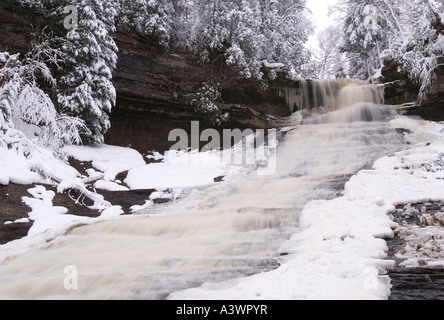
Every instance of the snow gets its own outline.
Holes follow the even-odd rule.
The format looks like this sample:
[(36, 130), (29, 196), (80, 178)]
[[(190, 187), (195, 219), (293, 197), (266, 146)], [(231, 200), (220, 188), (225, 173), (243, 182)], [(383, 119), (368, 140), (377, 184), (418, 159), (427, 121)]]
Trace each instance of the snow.
[(151, 155), (148, 155), (146, 156), (147, 158), (148, 159), (156, 161), (162, 160), (164, 159), (164, 155), (163, 155), (156, 151), (153, 151)]
[[(148, 189), (183, 188), (200, 187), (214, 184), (214, 179), (220, 177), (229, 177), (249, 170), (256, 167), (257, 163), (263, 161), (267, 160), (269, 155), (268, 148), (260, 146), (256, 149), (251, 149), (254, 142), (254, 135), (250, 135), (246, 140), (245, 147), (241, 141), (232, 148), (220, 151), (214, 150), (204, 152), (200, 152), (193, 150), (189, 152), (181, 151), (167, 151), (164, 155), (154, 154), (157, 160), (163, 159), (161, 163), (156, 163), (150, 164), (130, 170), (126, 179), (124, 182), (129, 186), (131, 190)], [(274, 141), (270, 141), (270, 145), (278, 142)], [(241, 159), (239, 155), (245, 156), (245, 159)]]
[(24, 157), (19, 155), (15, 152), (4, 148), (0, 148), (0, 185), (8, 185), (9, 183), (24, 184), (31, 184), (35, 182), (41, 182), (42, 178), (36, 173), (31, 171), (29, 163)]
[(51, 151), (43, 148), (34, 149), (27, 158), (21, 153), (16, 153), (18, 151), (0, 147), (0, 184), (6, 185), (10, 183), (29, 185), (35, 183), (46, 183), (51, 184), (50, 178), (56, 179), (61, 181), (67, 179), (75, 179), (79, 174), (75, 169), (59, 159), (57, 159)]
[(130, 189), (115, 182), (102, 180), (98, 180), (94, 185), (95, 188), (99, 190), (111, 191), (115, 192), (120, 191), (129, 191)]
[(154, 202), (150, 200), (147, 200), (144, 205), (140, 206), (139, 205), (135, 205), (130, 208), (131, 212), (133, 213), (144, 210), (154, 205)]
[(29, 219), (35, 221), (27, 235), (30, 237), (43, 234), (50, 230), (59, 230), (66, 225), (75, 221), (82, 220), (80, 216), (67, 215), (68, 210), (66, 208), (62, 207), (53, 206), (53, 200), (56, 194), (52, 191), (47, 191), (45, 187), (40, 186), (27, 190), (34, 197), (23, 197), (23, 202), (33, 210), (29, 214)]
[(214, 183), (214, 178), (223, 174), (223, 172), (219, 167), (194, 165), (190, 166), (186, 165), (175, 165), (153, 164), (147, 166), (135, 169), (130, 171), (125, 182), (132, 190), (146, 189), (177, 188), (208, 185)]
[(284, 68), (285, 66), (285, 64), (281, 63), (271, 63), (266, 60), (264, 60), (263, 63), (266, 68), (275, 69), (280, 68)]
[(117, 174), (138, 167), (145, 165), (145, 162), (142, 155), (134, 149), (114, 146), (104, 144), (100, 146), (67, 146), (62, 149), (68, 155), (80, 161), (85, 161), (92, 162), (93, 167), (101, 172), (105, 173), (105, 179), (109, 181), (115, 180)]
[[(195, 151), (185, 152), (168, 151), (163, 155), (158, 152), (154, 152), (146, 158), (162, 162), (147, 164), (141, 154), (133, 149), (106, 145), (93, 147), (87, 146), (67, 146), (63, 150), (67, 155), (81, 161), (92, 162), (93, 169), (88, 169), (87, 173), (90, 178), (99, 177), (101, 173), (105, 175), (103, 179), (99, 179), (94, 185), (97, 189), (113, 191), (120, 191), (158, 189), (172, 188), (199, 187), (214, 184), (214, 179), (218, 177), (237, 174), (246, 168), (242, 165), (231, 165), (231, 150), (222, 152), (218, 151), (199, 152)], [(124, 182), (128, 187), (124, 186), (115, 180), (117, 174), (129, 170), (127, 177)], [(263, 149), (256, 154), (258, 160), (265, 160), (259, 157), (267, 155)]]
[[(207, 283), (198, 288), (189, 289), (171, 294), (169, 299), (198, 300), (292, 300), (296, 299), (321, 300), (329, 299), (346, 300), (386, 300), (389, 296), (391, 287), (389, 277), (385, 274), (389, 268), (394, 266), (394, 261), (386, 260), (388, 248), (385, 239), (394, 236), (394, 230), (399, 226), (390, 219), (390, 213), (396, 210), (396, 205), (408, 203), (444, 201), (444, 124), (433, 123), (425, 124), (419, 121), (405, 118), (399, 118), (392, 122), (394, 128), (402, 124), (416, 125), (417, 131), (432, 142), (416, 144), (408, 150), (377, 160), (371, 170), (363, 170), (353, 177), (346, 185), (343, 196), (329, 201), (314, 201), (307, 204), (300, 217), (300, 231), (282, 246), (281, 251), (289, 254), (281, 261), (281, 267), (273, 271), (222, 283)], [(440, 240), (428, 244), (424, 249), (430, 253), (444, 250), (444, 241)], [(417, 265), (419, 258), (413, 249), (406, 252), (405, 257), (409, 259), (405, 265)], [(435, 230), (418, 233), (419, 228), (409, 228), (408, 233), (421, 237), (430, 236)], [(439, 240), (444, 234), (442, 228), (437, 234)], [(442, 259), (433, 263), (444, 265)]]
[(104, 210), (101, 215), (101, 218), (105, 218), (106, 219), (118, 217), (124, 214), (124, 211), (123, 211), (121, 206), (113, 206), (109, 208)]
[(125, 182), (132, 190), (145, 189), (179, 188), (190, 187), (198, 187), (213, 184), (216, 177), (222, 176), (227, 174), (227, 169), (225, 169), (220, 157), (220, 153), (216, 152), (208, 152), (204, 153), (192, 152), (180, 152), (176, 153), (172, 152), (168, 152), (162, 163), (157, 163), (151, 164), (131, 170), (126, 178)]

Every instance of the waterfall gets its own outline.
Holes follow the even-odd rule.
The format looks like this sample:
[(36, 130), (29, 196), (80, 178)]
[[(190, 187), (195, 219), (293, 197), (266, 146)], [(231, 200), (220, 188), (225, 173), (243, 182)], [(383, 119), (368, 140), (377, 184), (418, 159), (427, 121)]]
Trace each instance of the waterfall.
[[(192, 192), (185, 198), (167, 206), (148, 210), (145, 215), (124, 218), (73, 229), (44, 247), (18, 256), (0, 265), (0, 299), (163, 299), (173, 292), (198, 286), (207, 282), (218, 282), (252, 275), (278, 268), (280, 259), (285, 253), (280, 251), (281, 245), (299, 231), (299, 214), (306, 204), (313, 200), (330, 199), (340, 196), (348, 179), (363, 168), (371, 166), (374, 160), (404, 149), (407, 145), (401, 132), (390, 126), (389, 120), (394, 114), (390, 107), (381, 105), (383, 99), (375, 86), (349, 80), (326, 80), (322, 81), (301, 81), (299, 87), (287, 89), (287, 100), (291, 109), (313, 109), (323, 106), (335, 111), (321, 115), (313, 115), (305, 119), (293, 116), (298, 125), (289, 128), (277, 152), (275, 174), (261, 177), (252, 171), (247, 177)], [(79, 281), (77, 290), (67, 291), (63, 286), (65, 266), (75, 266), (78, 270)]]
[(336, 80), (300, 80), (296, 82), (294, 87), (285, 89), (286, 95), (286, 101), (291, 113), (298, 111), (305, 110), (311, 111), (321, 108), (327, 111), (331, 111), (350, 106), (360, 102), (367, 102), (377, 104), (384, 104), (384, 94), (383, 87), (370, 84), (366, 81), (347, 79), (340, 79)]

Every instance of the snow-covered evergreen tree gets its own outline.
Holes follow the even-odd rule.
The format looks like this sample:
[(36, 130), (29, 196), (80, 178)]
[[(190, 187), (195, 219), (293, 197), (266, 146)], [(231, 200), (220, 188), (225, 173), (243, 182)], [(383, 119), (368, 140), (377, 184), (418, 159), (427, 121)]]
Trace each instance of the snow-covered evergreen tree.
[(432, 0), (415, 0), (409, 1), (387, 0), (341, 0), (338, 6), (347, 13), (344, 23), (344, 41), (343, 49), (348, 57), (348, 61), (351, 66), (352, 76), (363, 78), (371, 76), (373, 72), (378, 71), (378, 65), (383, 66), (385, 60), (391, 60), (399, 65), (399, 70), (407, 74), (420, 88), (420, 100), (424, 98), (428, 89), (433, 83), (435, 79), (435, 71), (444, 55), (444, 35), (438, 31), (443, 26), (444, 16), (444, 5), (442, 1)]
[(160, 45), (167, 48), (169, 46), (172, 33), (174, 10), (172, 1), (158, 0), (118, 0), (119, 8), (116, 20), (116, 24), (131, 32), (134, 32), (143, 36), (150, 36), (156, 39)]
[(116, 15), (115, 4), (114, 0), (76, 0), (69, 2), (78, 9), (78, 26), (68, 31), (66, 38), (62, 41), (61, 49), (66, 56), (66, 60), (62, 70), (63, 75), (60, 79), (58, 87), (58, 107), (60, 111), (71, 116), (77, 116), (85, 122), (87, 129), (82, 132), (82, 143), (103, 143), (105, 133), (110, 127), (109, 114), (116, 101), (116, 92), (112, 82), (112, 74), (117, 62), (117, 46), (108, 33), (115, 29), (114, 19)]
[(179, 38), (179, 44), (185, 44), (190, 49), (199, 53), (204, 61), (208, 61), (211, 55), (214, 60), (214, 53), (224, 56), (228, 64), (236, 66), (242, 75), (248, 78), (262, 79), (264, 66), (278, 66), (285, 72), (303, 70), (302, 65), (308, 61), (308, 52), (303, 45), (307, 40), (312, 27), (305, 14), (305, 0), (209, 0), (193, 1), (187, 1), (194, 9), (188, 11), (190, 18), (194, 23), (185, 41)]
[(397, 21), (401, 30), (399, 34), (394, 33), (394, 38), (391, 44), (385, 52), (386, 58), (396, 61), (400, 67), (401, 71), (405, 72), (414, 82), (418, 83), (420, 90), (420, 101), (424, 98), (429, 88), (435, 80), (436, 76), (435, 72), (439, 64), (439, 60), (444, 57), (444, 35), (438, 31), (440, 25), (442, 29), (444, 25), (444, 4), (431, 0), (412, 0), (402, 6), (399, 11)]
[(342, 49), (348, 57), (350, 75), (354, 78), (369, 79), (382, 68), (383, 64), (381, 53), (385, 46), (387, 23), (385, 16), (380, 14), (380, 10), (381, 6), (378, 0), (344, 0), (339, 3), (343, 6), (346, 13), (344, 24), (344, 35)]

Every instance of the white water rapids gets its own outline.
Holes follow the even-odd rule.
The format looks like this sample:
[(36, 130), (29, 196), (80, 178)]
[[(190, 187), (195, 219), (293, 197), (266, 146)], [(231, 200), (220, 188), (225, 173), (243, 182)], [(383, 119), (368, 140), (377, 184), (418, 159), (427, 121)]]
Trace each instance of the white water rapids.
[[(30, 251), (4, 262), (0, 267), (0, 299), (165, 299), (173, 292), (198, 286), (206, 282), (216, 282), (265, 272), (278, 267), (279, 259), (286, 252), (280, 252), (281, 244), (298, 231), (298, 216), (304, 206), (312, 200), (333, 198), (339, 196), (346, 181), (361, 169), (370, 166), (374, 160), (403, 149), (406, 145), (401, 133), (391, 127), (388, 121), (393, 116), (393, 108), (370, 103), (361, 103), (321, 116), (314, 116), (306, 120), (304, 124), (289, 129), (277, 151), (277, 171), (271, 176), (259, 176), (254, 172), (239, 181), (223, 183), (192, 193), (184, 199), (140, 216), (131, 217), (75, 228), (62, 237), (56, 239), (43, 249)], [(67, 290), (64, 286), (65, 266), (75, 266), (78, 271), (78, 290)], [(357, 91), (349, 87), (348, 91), (355, 95), (363, 88), (357, 87)]]

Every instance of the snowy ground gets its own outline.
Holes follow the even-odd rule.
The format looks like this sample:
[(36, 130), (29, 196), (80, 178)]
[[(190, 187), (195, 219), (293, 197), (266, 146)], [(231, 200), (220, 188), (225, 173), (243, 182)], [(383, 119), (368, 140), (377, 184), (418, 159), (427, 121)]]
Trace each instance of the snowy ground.
[[(409, 128), (426, 143), (412, 140), (412, 148), (392, 156), (379, 159), (370, 170), (362, 170), (347, 183), (342, 197), (329, 201), (315, 201), (307, 204), (300, 217), (301, 230), (280, 249), (287, 254), (281, 262), (281, 267), (273, 271), (224, 283), (207, 283), (200, 287), (172, 294), (169, 299), (221, 299), (225, 300), (266, 299), (387, 299), (390, 293), (390, 279), (384, 274), (394, 263), (387, 259), (387, 245), (385, 239), (393, 236), (395, 228), (402, 228), (389, 218), (398, 205), (423, 202), (444, 201), (444, 124), (423, 122), (401, 117), (391, 122), (394, 127)], [(139, 153), (131, 149), (104, 145), (100, 147), (71, 147), (64, 149), (67, 153), (81, 161), (91, 161), (94, 169), (88, 172), (89, 177), (82, 177), (70, 167), (58, 163), (56, 168), (68, 186), (70, 181), (100, 176), (95, 187), (110, 190), (124, 190), (144, 188), (159, 189), (157, 196), (164, 196), (164, 187), (173, 188), (180, 193), (183, 188), (203, 187), (214, 184), (214, 178), (221, 176), (234, 176), (252, 169), (239, 166), (232, 166), (220, 161), (220, 154), (212, 152), (153, 156), (159, 163), (147, 164)], [(32, 247), (45, 247), (48, 241), (61, 235), (70, 227), (81, 224), (90, 224), (118, 216), (123, 212), (111, 204), (103, 209), (101, 217), (95, 219), (67, 215), (64, 208), (54, 207), (52, 203), (54, 193), (40, 186), (30, 190), (31, 197), (24, 197), (24, 202), (33, 209), (28, 217), (36, 222), (28, 237), (0, 247), (0, 264), (9, 257), (22, 253)], [(32, 164), (1, 149), (1, 168), (0, 175), (1, 183), (48, 183), (31, 170)], [(441, 237), (443, 229), (413, 228), (403, 232), (428, 237), (431, 231)], [(421, 257), (412, 250), (406, 253), (407, 264), (414, 266)], [(116, 180), (117, 174), (123, 171), (130, 171), (125, 181)], [(433, 266), (444, 266), (444, 256), (433, 260)], [(146, 205), (134, 209), (145, 209), (153, 204), (148, 198)], [(444, 246), (443, 241), (436, 241), (433, 245)]]
[[(18, 221), (7, 221), (6, 224), (35, 221), (27, 237), (0, 247), (0, 263), (11, 257), (22, 253), (31, 248), (40, 247), (76, 225), (85, 225), (116, 218), (124, 213), (122, 208), (106, 201), (100, 195), (100, 190), (115, 191), (145, 190), (156, 189), (146, 201), (145, 205), (131, 207), (133, 213), (154, 206), (154, 200), (179, 198), (183, 193), (194, 188), (202, 188), (215, 184), (215, 178), (228, 179), (232, 176), (251, 170), (251, 166), (230, 165), (231, 152), (235, 153), (243, 145), (237, 145), (231, 150), (221, 152), (211, 151), (203, 153), (194, 152), (167, 152), (163, 155), (155, 152), (147, 157), (148, 162), (156, 162), (148, 164), (140, 153), (133, 149), (107, 145), (100, 146), (67, 146), (63, 150), (66, 155), (82, 162), (91, 162), (92, 168), (86, 170), (87, 176), (83, 176), (76, 170), (62, 161), (58, 161), (48, 153), (37, 153), (29, 159), (17, 155), (12, 151), (0, 149), (0, 184), (6, 185), (12, 183), (27, 185), (37, 184), (37, 187), (28, 190), (29, 195), (23, 195), (23, 202), (30, 207), (29, 218)], [(45, 185), (51, 185), (55, 182), (35, 172), (36, 163), (59, 180), (58, 191), (62, 193), (74, 187), (84, 188), (87, 181), (93, 181), (93, 186), (99, 194), (93, 194), (94, 205), (90, 208), (101, 212), (100, 218), (90, 218), (67, 214), (68, 210), (62, 207), (56, 207), (52, 204), (56, 193), (46, 190)], [(117, 174), (128, 171), (127, 178), (123, 181), (117, 180)]]

